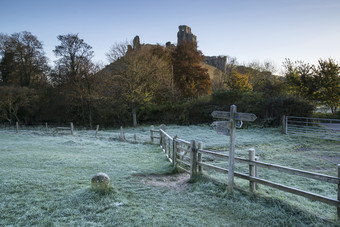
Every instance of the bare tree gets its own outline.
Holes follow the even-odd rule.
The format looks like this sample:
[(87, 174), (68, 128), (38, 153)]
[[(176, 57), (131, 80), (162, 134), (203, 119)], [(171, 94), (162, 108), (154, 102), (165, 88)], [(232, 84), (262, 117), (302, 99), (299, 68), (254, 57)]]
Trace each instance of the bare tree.
[(277, 68), (273, 62), (268, 60), (263, 62), (262, 64), (261, 62), (256, 60), (247, 64), (247, 66), (260, 72), (270, 72), (272, 74), (276, 72), (277, 70)]
[(111, 46), (110, 50), (105, 54), (107, 59), (110, 62), (108, 63), (112, 63), (116, 61), (120, 58), (124, 56), (125, 56), (126, 52), (127, 52), (129, 43), (127, 41), (125, 42), (115, 43), (115, 44)]

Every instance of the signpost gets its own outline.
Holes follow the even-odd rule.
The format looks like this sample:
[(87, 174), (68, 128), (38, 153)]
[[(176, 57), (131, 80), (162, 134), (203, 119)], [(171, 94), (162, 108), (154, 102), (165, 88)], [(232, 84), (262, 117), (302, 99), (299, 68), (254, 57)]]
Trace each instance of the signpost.
[(235, 152), (236, 130), (236, 121), (241, 121), (239, 127), (243, 126), (242, 125), (242, 121), (248, 121), (252, 122), (256, 120), (257, 118), (256, 114), (250, 113), (237, 113), (237, 109), (236, 105), (232, 105), (231, 107), (230, 105), (230, 112), (222, 111), (213, 111), (211, 115), (214, 118), (227, 120), (231, 120), (229, 121), (214, 121), (211, 125), (212, 128), (217, 131), (217, 133), (226, 135), (231, 137), (230, 138), (229, 163), (228, 178), (228, 187), (232, 190), (234, 183), (234, 162)]
[(219, 134), (221, 134), (229, 136), (230, 134), (229, 126), (229, 122), (227, 121), (214, 121), (210, 126)]
[[(257, 116), (255, 114), (251, 113), (236, 113), (235, 116), (235, 120), (246, 121), (254, 122), (257, 118)], [(230, 119), (230, 112), (222, 111), (213, 111), (211, 115), (212, 115), (213, 118), (224, 119)]]

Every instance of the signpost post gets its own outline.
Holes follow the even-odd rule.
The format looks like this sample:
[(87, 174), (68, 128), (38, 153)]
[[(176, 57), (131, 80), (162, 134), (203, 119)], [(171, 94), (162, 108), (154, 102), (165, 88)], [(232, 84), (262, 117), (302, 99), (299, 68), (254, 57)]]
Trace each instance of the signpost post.
[(235, 149), (236, 127), (235, 117), (236, 115), (237, 109), (236, 105), (232, 105), (230, 108), (230, 132), (231, 130), (230, 137), (230, 143), (229, 158), (229, 162), (228, 181), (228, 186), (231, 191), (234, 185), (234, 163)]
[[(214, 121), (211, 125), (212, 128), (217, 131), (217, 133), (226, 135), (231, 137), (230, 138), (229, 160), (228, 181), (228, 187), (231, 191), (232, 190), (234, 185), (234, 162), (235, 152), (236, 130), (236, 121), (248, 121), (252, 122), (256, 120), (257, 118), (255, 114), (251, 113), (237, 113), (237, 109), (236, 105), (231, 105), (230, 108), (230, 112), (222, 111), (213, 111), (212, 114), (211, 114), (213, 118), (222, 119), (228, 119), (231, 121)], [(241, 127), (243, 123), (241, 123), (239, 127)]]

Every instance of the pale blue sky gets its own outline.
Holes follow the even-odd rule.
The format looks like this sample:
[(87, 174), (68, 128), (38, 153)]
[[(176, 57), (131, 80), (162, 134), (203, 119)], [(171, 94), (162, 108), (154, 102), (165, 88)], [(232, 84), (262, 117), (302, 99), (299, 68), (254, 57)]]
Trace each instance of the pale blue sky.
[(216, 55), (229, 55), (237, 58), (240, 63), (245, 63), (255, 60), (262, 62), (268, 60), (273, 61), (279, 68), (286, 57), (292, 60), (302, 60), (316, 65), (318, 59), (333, 58), (340, 63), (340, 0), (204, 0), (185, 1), (175, 0), (171, 1), (153, 0), (136, 1), (132, 0), (111, 1), (105, 0), (58, 0), (54, 1), (44, 0), (0, 0), (0, 32), (9, 34), (26, 30), (37, 36), (39, 40), (43, 42), (45, 51), (51, 62), (55, 59), (53, 52), (54, 47), (59, 44), (56, 36), (71, 33), (79, 33), (79, 36), (92, 46), (95, 53), (95, 60), (107, 63), (105, 54), (114, 43), (133, 39), (134, 35), (139, 35), (142, 43), (157, 43), (164, 44), (168, 41), (177, 42), (178, 25), (187, 25), (191, 27), (193, 33), (197, 36), (199, 49), (207, 56)]

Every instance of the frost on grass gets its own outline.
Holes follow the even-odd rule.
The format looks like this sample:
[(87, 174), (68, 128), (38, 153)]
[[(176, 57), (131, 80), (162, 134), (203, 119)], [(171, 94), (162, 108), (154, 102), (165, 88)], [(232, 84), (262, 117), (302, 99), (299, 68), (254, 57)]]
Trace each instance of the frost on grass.
[[(287, 195), (283, 198), (283, 194), (260, 185), (259, 193), (269, 196), (275, 201), (283, 200), (304, 211), (299, 213), (289, 208), (283, 210), (281, 205), (266, 204), (260, 197), (254, 201), (243, 195), (236, 195), (232, 198), (221, 196), (220, 189), (211, 183), (205, 184), (200, 182), (188, 185), (181, 175), (166, 175), (172, 171), (172, 166), (158, 146), (141, 142), (150, 142), (150, 127), (125, 128), (125, 134), (128, 140), (132, 140), (135, 133), (138, 144), (124, 143), (109, 139), (119, 134), (119, 130), (100, 130), (96, 139), (94, 131), (77, 130), (74, 136), (66, 135), (56, 135), (34, 130), (21, 130), (18, 134), (14, 131), (0, 130), (0, 210), (0, 226), (68, 226), (72, 225), (77, 226), (170, 226), (200, 226), (224, 226), (227, 222), (232, 226), (251, 226), (255, 220), (257, 226), (328, 226), (318, 219), (305, 215), (305, 211), (331, 219), (335, 218), (334, 207), (307, 201)], [(324, 159), (339, 157), (339, 144), (297, 138), (281, 135), (279, 129), (265, 129), (254, 128), (236, 130), (236, 156), (247, 157), (249, 147), (254, 147), (261, 160), (271, 163), (310, 170), (316, 167), (329, 169), (330, 174), (335, 173), (335, 163), (325, 165)], [(207, 149), (215, 148), (221, 152), (228, 149), (229, 138), (218, 134), (208, 126), (167, 126), (166, 132), (171, 136), (178, 135), (181, 139), (202, 141)], [(115, 181), (115, 188), (106, 193), (97, 193), (90, 189), (89, 182), (92, 175), (103, 170)], [(260, 177), (268, 176), (269, 180), (276, 181), (280, 179), (295, 184), (300, 183), (302, 190), (307, 190), (314, 185), (282, 177), (280, 173), (266, 175), (265, 169), (260, 169)], [(336, 195), (336, 190), (325, 185), (321, 189), (325, 195)], [(223, 160), (210, 159), (207, 155), (202, 157), (226, 168), (228, 164)], [(241, 170), (248, 171), (248, 166), (242, 166)], [(245, 189), (248, 190), (248, 182), (244, 181)], [(159, 212), (163, 209), (170, 212)], [(221, 178), (226, 179), (224, 174)]]
[(148, 185), (159, 187), (164, 187), (176, 190), (176, 191), (180, 191), (186, 189), (188, 186), (188, 182), (190, 177), (189, 175), (185, 173), (180, 173), (182, 174), (170, 174), (172, 175), (164, 174), (160, 174), (140, 175), (135, 175), (135, 177), (137, 177), (141, 183)]

